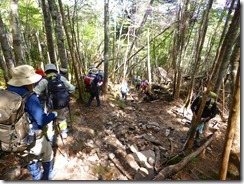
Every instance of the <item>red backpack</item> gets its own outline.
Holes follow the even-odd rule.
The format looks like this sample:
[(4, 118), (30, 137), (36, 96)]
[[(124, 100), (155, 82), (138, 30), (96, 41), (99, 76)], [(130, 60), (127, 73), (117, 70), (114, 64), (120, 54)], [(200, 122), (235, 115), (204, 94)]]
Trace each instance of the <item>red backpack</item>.
[(86, 89), (87, 92), (88, 90), (88, 93), (91, 89), (91, 86), (93, 81), (95, 77), (95, 75), (89, 75), (84, 77), (84, 81)]

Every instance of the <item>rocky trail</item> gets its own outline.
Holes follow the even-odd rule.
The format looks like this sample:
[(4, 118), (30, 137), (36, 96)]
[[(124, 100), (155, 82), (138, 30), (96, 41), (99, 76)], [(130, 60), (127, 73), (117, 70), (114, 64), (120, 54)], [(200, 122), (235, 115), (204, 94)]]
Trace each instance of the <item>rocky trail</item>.
[[(101, 96), (101, 100), (102, 108), (96, 107), (96, 100), (93, 101), (92, 107), (88, 108), (72, 100), (71, 103), (71, 113), (72, 121), (70, 125), (70, 132), (68, 138), (64, 140), (64, 145), (59, 136), (58, 143), (58, 147), (55, 151), (55, 159), (54, 168), (56, 172), (56, 176), (53, 180), (152, 180), (157, 177), (161, 170), (168, 165), (177, 163), (182, 156), (175, 157), (182, 151), (187, 132), (190, 126), (191, 114), (189, 110), (183, 112), (183, 101), (173, 101), (166, 95), (159, 99), (151, 101), (145, 100), (145, 94), (132, 90), (131, 91), (126, 102), (120, 99), (119, 89), (117, 92), (111, 92), (105, 96)], [(198, 156), (190, 160), (184, 168), (175, 173), (167, 175), (163, 180), (217, 180), (224, 138), (224, 132), (226, 128), (226, 123), (221, 121), (218, 115), (210, 121), (210, 134), (215, 131), (216, 137), (207, 147), (203, 156)], [(2, 154), (0, 158), (0, 178), (4, 180), (32, 180), (21, 159), (13, 155)]]

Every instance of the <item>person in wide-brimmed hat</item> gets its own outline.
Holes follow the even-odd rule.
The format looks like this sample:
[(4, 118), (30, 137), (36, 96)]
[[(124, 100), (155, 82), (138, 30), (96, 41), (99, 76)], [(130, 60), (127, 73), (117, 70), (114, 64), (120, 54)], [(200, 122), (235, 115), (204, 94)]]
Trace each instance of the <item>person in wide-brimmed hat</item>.
[[(33, 180), (42, 180), (40, 179), (46, 180), (54, 178), (53, 165), (53, 151), (51, 146), (48, 142), (45, 136), (42, 136), (42, 134), (37, 135), (47, 124), (54, 120), (57, 116), (57, 112), (53, 112), (48, 114), (45, 113), (35, 93), (33, 93), (28, 99), (25, 105), (25, 111), (28, 112), (29, 118), (31, 122), (31, 126), (30, 127), (32, 131), (36, 132), (36, 138), (34, 146), (30, 150), (30, 154), (35, 157), (30, 162), (28, 165), (28, 168)], [(28, 92), (33, 91), (35, 83), (37, 83), (43, 77), (40, 75), (35, 73), (35, 69), (31, 66), (27, 65), (21, 65), (12, 69), (11, 73), (12, 77), (8, 82), (8, 88), (9, 90), (17, 93), (22, 96)], [(41, 173), (41, 169), (38, 164), (38, 160), (42, 162), (43, 170)]]

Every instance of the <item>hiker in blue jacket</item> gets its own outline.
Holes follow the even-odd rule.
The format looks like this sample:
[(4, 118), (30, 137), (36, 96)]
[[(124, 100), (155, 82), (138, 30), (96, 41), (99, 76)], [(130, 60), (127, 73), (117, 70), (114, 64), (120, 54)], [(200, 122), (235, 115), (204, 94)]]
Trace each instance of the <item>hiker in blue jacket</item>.
[[(53, 165), (53, 151), (51, 146), (45, 137), (42, 133), (42, 129), (53, 120), (57, 117), (57, 112), (54, 112), (47, 114), (44, 111), (36, 94), (34, 92), (28, 99), (25, 105), (25, 110), (29, 116), (31, 122), (30, 127), (31, 125), (31, 130), (35, 132), (36, 136), (36, 140), (34, 145), (30, 149), (30, 154), (35, 158), (28, 163), (28, 168), (33, 180), (48, 180), (54, 178)], [(8, 82), (8, 88), (9, 90), (17, 93), (22, 96), (29, 91), (33, 91), (35, 83), (41, 79), (41, 75), (35, 73), (35, 69), (31, 66), (27, 65), (21, 65), (16, 67), (12, 71), (12, 78)], [(42, 174), (41, 169), (38, 164), (38, 161), (42, 162), (43, 172)]]

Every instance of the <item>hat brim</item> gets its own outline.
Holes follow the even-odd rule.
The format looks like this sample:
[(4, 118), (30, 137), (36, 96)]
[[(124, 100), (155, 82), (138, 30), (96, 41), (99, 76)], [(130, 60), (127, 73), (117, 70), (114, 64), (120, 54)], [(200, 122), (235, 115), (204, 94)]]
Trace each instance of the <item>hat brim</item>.
[(18, 87), (22, 86), (27, 85), (33, 84), (41, 80), (42, 76), (38, 74), (35, 74), (28, 78), (14, 78), (10, 79), (7, 83), (10, 85)]

